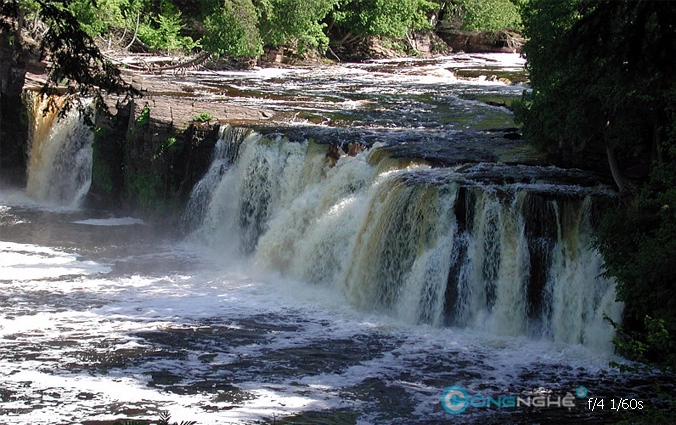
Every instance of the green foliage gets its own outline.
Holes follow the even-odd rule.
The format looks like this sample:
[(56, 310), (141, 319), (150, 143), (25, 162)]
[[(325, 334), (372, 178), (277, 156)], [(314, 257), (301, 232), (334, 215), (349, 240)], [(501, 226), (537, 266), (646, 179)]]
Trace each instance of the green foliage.
[(248, 57), (260, 56), (263, 52), (261, 36), (258, 29), (258, 18), (256, 9), (250, 0), (226, 0), (222, 5), (217, 7), (205, 20), (206, 33), (201, 42), (204, 49), (217, 56)]
[[(165, 53), (200, 48), (215, 55), (242, 58), (256, 57), (263, 53), (263, 44), (275, 47), (284, 46), (298, 49), (301, 53), (310, 48), (323, 52), (328, 48), (329, 38), (327, 34), (330, 26), (333, 35), (340, 34), (340, 38), (352, 35), (370, 35), (403, 38), (411, 31), (430, 28), (430, 15), (439, 11), (447, 3), (436, 0), (202, 0), (198, 2), (176, 1), (180, 9), (168, 0), (153, 2), (149, 0), (26, 0), (21, 3), (23, 9), (31, 11), (43, 10), (42, 4), (68, 11), (74, 15), (82, 31), (89, 37), (129, 38), (133, 34), (148, 50)], [(469, 26), (488, 29), (518, 26), (517, 3), (529, 0), (459, 0), (452, 3), (464, 10)]]
[(147, 211), (160, 211), (164, 203), (163, 198), (161, 195), (165, 185), (161, 178), (149, 172), (132, 171), (125, 171), (125, 182), (126, 198)]
[(671, 424), (676, 423), (676, 403), (666, 391), (667, 390), (661, 389), (661, 398), (667, 398), (669, 403), (669, 407), (665, 409), (663, 408), (657, 408), (649, 404), (644, 409), (638, 410), (621, 410), (618, 415), (617, 422), (614, 422), (614, 425), (631, 425), (644, 424), (648, 425), (663, 424)]
[[(157, 425), (195, 425), (198, 423), (195, 421), (181, 421), (180, 423), (176, 422), (170, 423), (171, 417), (168, 412), (160, 412), (159, 416), (159, 420), (157, 421)], [(117, 421), (112, 425), (147, 425), (151, 423), (156, 423), (146, 420), (124, 420), (122, 421)]]
[[(47, 31), (41, 34), (40, 47), (42, 52), (50, 54), (51, 67), (49, 77), (41, 89), (43, 93), (54, 93), (58, 91), (57, 86), (67, 86), (69, 93), (79, 92), (82, 96), (94, 97), (101, 109), (106, 110), (101, 94), (102, 90), (112, 93), (132, 95), (137, 95), (138, 91), (131, 87), (121, 78), (119, 69), (104, 58), (92, 39), (82, 27), (69, 8), (73, 4), (72, 0), (51, 1), (47, 0), (32, 0), (28, 1), (0, 2), (0, 31), (3, 37), (13, 37), (17, 30), (17, 23), (27, 21), (18, 18), (22, 16), (40, 20), (47, 24)], [(15, 46), (20, 49), (26, 46)]]
[(636, 148), (664, 136), (664, 118), (658, 111), (666, 106), (676, 64), (674, 57), (665, 53), (672, 48), (675, 3), (669, 2), (623, 2), (578, 0), (559, 2), (531, 0), (524, 9), (525, 36), (530, 40), (524, 47), (533, 90), (525, 95), (517, 109), (515, 118), (523, 124), (525, 138), (547, 147), (559, 147), (574, 152), (605, 149), (606, 144), (617, 149), (621, 155), (630, 156)]
[(381, 41), (384, 48), (400, 53), (404, 53), (407, 47), (401, 40), (386, 38)]
[[(49, 25), (47, 32), (43, 35), (42, 48), (51, 52), (53, 65), (45, 91), (53, 91), (54, 85), (72, 82), (76, 84), (82, 94), (87, 95), (97, 94), (100, 88), (115, 93), (129, 92), (135, 92), (121, 79), (119, 70), (109, 62), (105, 60), (89, 35), (83, 30), (78, 21), (68, 9), (72, 1), (53, 1), (37, 0), (39, 17)], [(12, 12), (3, 6), (3, 14)]]
[(127, 0), (97, 0), (95, 3), (90, 0), (76, 0), (70, 4), (69, 9), (79, 21), (82, 27), (89, 35), (93, 37), (104, 34), (113, 28), (121, 28), (125, 26), (127, 21), (126, 14), (132, 10), (132, 4)]
[(337, 0), (256, 0), (256, 5), (259, 16), (259, 27), (263, 42), (268, 45), (279, 46), (287, 45), (297, 47), (301, 52), (309, 48), (317, 48), (324, 51), (328, 45), (328, 38), (324, 32), (325, 25), (322, 21), (339, 1)]
[(463, 28), (467, 30), (480, 31), (515, 30), (521, 30), (521, 17), (519, 7), (519, 3), (512, 0), (457, 0), (454, 2), (459, 11), (463, 21)]
[(158, 425), (194, 425), (197, 423), (194, 421), (182, 421), (180, 424), (176, 422), (170, 423), (171, 417), (169, 413), (167, 412), (161, 412), (160, 415), (160, 419), (158, 423)]
[(164, 52), (172, 52), (180, 50), (191, 50), (200, 45), (190, 37), (181, 35), (184, 25), (182, 21), (181, 13), (173, 4), (168, 1), (161, 2), (161, 13), (157, 16), (153, 16), (141, 23), (138, 29), (138, 37), (153, 50)]
[(207, 112), (200, 112), (200, 113), (193, 117), (193, 121), (198, 122), (207, 122), (213, 119), (213, 115), (211, 113)]
[[(32, 2), (56, 4), (74, 14), (82, 29), (90, 37), (128, 37), (132, 34), (151, 51), (166, 53), (203, 47), (205, 51), (215, 55), (242, 58), (256, 57), (263, 54), (263, 45), (295, 47), (301, 53), (311, 48), (323, 52), (328, 48), (327, 23), (345, 33), (361, 35), (381, 35), (403, 39), (410, 30), (429, 28), (429, 13), (440, 9), (439, 1), (432, 0), (202, 0), (195, 3), (180, 1), (181, 10), (168, 0), (153, 2), (146, 0), (69, 0), (61, 2), (37, 0), (28, 0), (22, 4), (28, 8)], [(187, 12), (190, 27), (186, 28), (182, 11)]]
[(157, 10), (153, 7), (156, 3), (145, 0), (73, 0), (68, 3), (68, 8), (75, 16), (84, 30), (92, 37), (109, 35), (114, 30), (130, 34), (135, 33), (142, 42), (150, 49), (160, 52), (172, 52), (180, 50), (190, 50), (200, 45), (190, 37), (182, 35), (184, 28), (181, 12), (170, 2), (166, 0), (159, 2)]
[[(676, 251), (676, 166), (675, 155), (667, 153), (668, 159), (656, 165), (652, 171), (650, 180), (644, 187), (631, 208), (617, 208), (606, 215), (598, 231), (596, 244), (605, 259), (606, 275), (616, 277), (618, 298), (625, 302), (625, 322), (616, 344), (619, 351), (633, 359), (652, 363), (666, 369), (676, 368), (676, 286), (673, 281), (676, 274), (676, 263), (674, 255)], [(667, 142), (668, 152), (676, 143), (673, 138)]]
[(177, 140), (175, 136), (168, 136), (165, 141), (156, 145), (155, 149), (155, 153), (152, 158), (154, 162), (159, 159), (165, 155), (171, 155), (177, 151), (174, 149)]
[(40, 7), (40, 6), (36, 0), (23, 0), (25, 1), (21, 1), (19, 7), (23, 9), (27, 14), (35, 14), (39, 13)]
[[(651, 367), (656, 364), (650, 355), (660, 352), (666, 356), (661, 363), (657, 364), (660, 368), (671, 370), (676, 363), (676, 338), (670, 335), (663, 320), (645, 316), (644, 320), (645, 332), (630, 332), (623, 327), (609, 319), (616, 331), (616, 336), (613, 341), (618, 351), (628, 357), (643, 363), (638, 365), (629, 365), (611, 361), (610, 366), (616, 367), (622, 372), (628, 372), (651, 373)], [(641, 409), (636, 411), (620, 411), (616, 425), (659, 424), (676, 423), (676, 399), (671, 391), (663, 388), (659, 383), (654, 383), (652, 391), (658, 395)]]
[[(527, 59), (527, 69), (530, 76), (532, 91), (524, 93), (522, 101), (515, 104), (515, 120), (522, 125), (522, 130), (525, 138), (543, 149), (558, 146), (559, 141), (564, 144), (584, 146), (589, 139), (598, 139), (596, 120), (585, 119), (585, 108), (590, 109), (595, 108), (598, 102), (584, 102), (578, 97), (581, 93), (570, 89), (576, 86), (583, 87), (594, 82), (586, 81), (589, 77), (586, 65), (567, 58), (565, 54), (564, 39), (579, 18), (577, 8), (579, 0), (556, 2), (533, 0), (524, 12), (525, 35), (529, 40), (523, 48)], [(598, 112), (587, 116), (598, 117)]]
[(437, 4), (431, 1), (423, 0), (342, 0), (339, 5), (333, 13), (336, 25), (341, 26), (353, 34), (366, 35), (379, 35), (393, 37), (404, 37), (410, 30), (429, 28), (429, 23), (427, 19), (427, 13), (438, 8)]
[[(616, 335), (613, 341), (617, 351), (627, 357), (645, 364), (655, 364), (653, 356), (657, 353), (661, 353), (665, 355), (664, 360), (657, 365), (667, 368), (671, 365), (676, 364), (676, 339), (672, 336), (667, 328), (663, 319), (655, 319), (646, 315), (643, 322), (644, 327), (644, 331), (640, 333), (628, 331), (627, 329), (607, 318), (612, 324), (616, 331)], [(611, 365), (618, 367), (622, 371), (637, 371), (645, 368), (645, 366), (628, 366), (620, 364), (616, 362), (611, 362)]]
[(137, 130), (148, 127), (150, 118), (150, 108), (148, 104), (146, 104), (136, 120), (134, 125), (134, 129)]
[(92, 158), (93, 162), (92, 169), (92, 186), (98, 188), (110, 196), (114, 190), (114, 186), (112, 178), (111, 179), (112, 172), (111, 168), (102, 151), (102, 141), (108, 132), (100, 127), (94, 128), (94, 140), (92, 146)]

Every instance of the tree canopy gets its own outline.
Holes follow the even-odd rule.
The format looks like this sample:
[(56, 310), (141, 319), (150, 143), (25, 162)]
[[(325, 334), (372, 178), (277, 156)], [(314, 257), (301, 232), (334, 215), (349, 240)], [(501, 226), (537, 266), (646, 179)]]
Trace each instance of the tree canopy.
[(524, 48), (533, 91), (526, 93), (516, 118), (523, 122), (524, 135), (541, 146), (571, 154), (605, 151), (618, 155), (618, 165), (612, 170), (621, 189), (628, 189), (626, 177), (646, 177), (651, 154), (657, 154), (657, 147), (666, 136), (666, 125), (670, 120), (663, 112), (670, 101), (669, 94), (676, 68), (673, 36), (675, 3), (669, 2), (599, 1), (579, 0), (560, 2), (533, 0), (525, 9), (525, 34), (530, 40)]
[(308, 48), (319, 48), (325, 50), (329, 40), (324, 31), (325, 24), (323, 20), (338, 2), (338, 0), (257, 0), (260, 19), (260, 30), (264, 43), (273, 46), (280, 46), (289, 45), (298, 47), (302, 51)]
[(355, 34), (366, 35), (381, 35), (393, 37), (404, 37), (409, 30), (428, 28), (430, 24), (426, 15), (440, 6), (436, 2), (425, 0), (342, 0), (332, 14), (336, 24)]
[(79, 21), (69, 9), (74, 3), (69, 0), (57, 1), (33, 0), (29, 1), (6, 1), (2, 3), (0, 31), (15, 34), (9, 37), (13, 42), (15, 50), (20, 51), (23, 47), (21, 43), (21, 29), (26, 13), (35, 13), (48, 25), (40, 41), (42, 52), (50, 52), (52, 64), (47, 86), (43, 89), (48, 91), (59, 85), (79, 90), (84, 95), (96, 94), (100, 90), (116, 93), (129, 93), (134, 91), (121, 77), (119, 70), (104, 58), (91, 37), (83, 28)]
[(566, 158), (575, 165), (583, 163), (582, 158), (604, 154), (619, 190), (625, 195), (623, 203), (606, 215), (599, 230), (597, 244), (605, 260), (607, 275), (617, 278), (618, 298), (626, 303), (624, 327), (619, 334), (626, 338), (618, 345), (630, 355), (676, 366), (671, 349), (676, 347), (676, 261), (676, 118), (676, 3), (657, 1), (619, 1), (577, 0), (567, 1), (531, 0), (525, 8), (524, 19), (525, 33), (529, 40), (524, 48), (530, 74), (532, 90), (525, 93), (516, 113), (526, 139)]
[(456, 0), (453, 2), (458, 13), (463, 19), (463, 28), (469, 30), (479, 31), (483, 30), (490, 31), (502, 30), (506, 29), (513, 30), (519, 30), (521, 27), (520, 9), (528, 0), (486, 0), (482, 1), (470, 0)]
[(440, 15), (442, 10), (451, 8), (466, 20), (466, 28), (476, 30), (491, 30), (518, 27), (518, 5), (525, 0), (455, 0), (451, 2), (436, 0), (166, 0), (159, 1), (141, 0), (26, 0), (3, 2), (14, 9), (20, 8), (25, 14), (46, 17), (56, 9), (63, 13), (67, 10), (79, 24), (79, 29), (92, 40), (108, 40), (132, 49), (164, 53), (201, 49), (218, 56), (241, 57), (255, 57), (262, 54), (264, 46), (294, 48), (301, 52), (311, 49), (323, 52), (329, 45), (329, 36), (337, 37), (338, 43), (347, 35), (404, 38), (412, 31), (433, 28), (431, 17)]
[(202, 38), (202, 44), (205, 49), (219, 56), (252, 57), (262, 54), (262, 39), (258, 29), (258, 16), (257, 11), (251, 0), (234, 0), (224, 3), (222, 7), (215, 9), (205, 20), (206, 35)]

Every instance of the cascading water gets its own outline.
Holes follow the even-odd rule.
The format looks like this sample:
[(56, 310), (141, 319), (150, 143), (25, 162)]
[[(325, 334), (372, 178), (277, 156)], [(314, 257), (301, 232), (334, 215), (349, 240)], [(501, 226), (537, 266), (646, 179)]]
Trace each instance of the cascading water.
[(32, 102), (32, 124), (30, 142), (27, 187), (27, 194), (38, 201), (44, 201), (77, 208), (84, 199), (91, 185), (92, 173), (92, 153), (93, 131), (85, 121), (84, 111), (72, 104), (68, 110), (62, 110), (68, 101), (67, 97), (53, 97), (33, 95)]
[[(614, 282), (601, 277), (601, 259), (590, 243), (594, 190), (565, 185), (553, 186), (528, 178), (526, 183), (492, 183), (485, 178), (492, 165), (481, 164), (454, 168), (433, 168), (421, 162), (393, 158), (379, 145), (353, 156), (343, 155), (334, 165), (327, 156), (330, 147), (310, 141), (301, 143), (249, 133), (246, 138), (228, 139), (242, 148), (239, 157), (216, 182), (211, 169), (193, 194), (191, 214), (199, 210), (203, 224), (201, 231), (213, 242), (237, 246), (240, 252), (252, 256), (256, 265), (279, 271), (292, 278), (339, 288), (355, 306), (387, 313), (409, 322), (468, 327), (506, 335), (527, 335), (609, 349), (613, 331), (603, 315), (618, 321), (623, 307), (614, 300)], [(547, 172), (543, 167), (522, 167), (524, 172)]]
[(237, 158), (239, 147), (243, 141), (251, 131), (247, 129), (239, 128), (235, 128), (228, 125), (220, 126), (217, 140), (215, 145), (211, 164), (205, 175), (202, 178), (193, 188), (182, 219), (184, 226), (189, 230), (194, 230), (202, 226), (206, 212), (205, 208), (210, 204), (211, 198), (216, 187), (220, 182), (232, 162)]

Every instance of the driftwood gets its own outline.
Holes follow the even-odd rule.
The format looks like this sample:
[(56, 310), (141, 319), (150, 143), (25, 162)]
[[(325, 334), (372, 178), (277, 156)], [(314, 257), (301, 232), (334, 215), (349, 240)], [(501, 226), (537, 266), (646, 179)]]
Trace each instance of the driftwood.
[(206, 62), (210, 58), (211, 54), (206, 52), (202, 52), (194, 57), (186, 61), (174, 65), (161, 67), (151, 70), (155, 73), (160, 73), (164, 71), (181, 70), (185, 70), (196, 67), (200, 66)]
[(174, 62), (174, 60), (163, 57), (144, 55), (131, 55), (120, 58), (113, 57), (104, 53), (104, 57), (114, 63), (127, 69), (141, 72), (145, 72), (159, 74), (165, 71), (185, 70), (198, 67), (205, 63), (210, 57), (210, 53), (202, 52), (185, 60), (163, 66), (157, 66), (158, 63)]

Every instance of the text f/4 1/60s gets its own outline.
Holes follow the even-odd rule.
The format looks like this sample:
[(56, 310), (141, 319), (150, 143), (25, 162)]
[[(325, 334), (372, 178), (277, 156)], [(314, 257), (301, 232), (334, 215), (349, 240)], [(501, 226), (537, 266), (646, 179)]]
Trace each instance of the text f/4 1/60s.
[(608, 400), (597, 397), (592, 397), (587, 400), (587, 405), (589, 410), (602, 410), (609, 408), (616, 411), (625, 410), (641, 410), (644, 408), (644, 404), (643, 400), (624, 398), (615, 398)]

